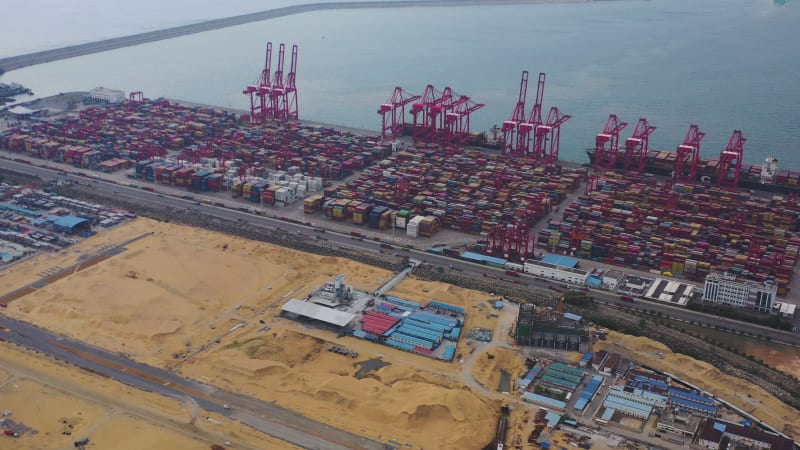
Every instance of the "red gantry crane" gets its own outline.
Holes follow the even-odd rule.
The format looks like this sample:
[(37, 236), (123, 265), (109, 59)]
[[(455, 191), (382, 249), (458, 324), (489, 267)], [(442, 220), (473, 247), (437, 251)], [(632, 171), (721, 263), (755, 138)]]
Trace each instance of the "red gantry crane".
[(296, 81), (298, 54), (298, 46), (293, 44), (290, 65), (290, 71), (286, 78), (286, 84), (284, 88), (281, 104), (279, 110), (280, 114), (276, 117), (290, 119), (299, 119), (299, 109), (297, 93)]
[(448, 141), (458, 145), (463, 145), (470, 136), (470, 117), (472, 113), (486, 106), (481, 103), (475, 103), (467, 96), (462, 96), (453, 104), (453, 110), (445, 115), (446, 136)]
[(277, 63), (277, 68), (274, 73), (271, 85), (270, 101), (269, 102), (271, 109), (268, 116), (274, 118), (280, 117), (279, 115), (282, 108), (281, 104), (284, 94), (285, 87), (284, 84), (284, 70), (285, 48), (285, 44), (281, 43), (279, 46), (279, 53)]
[(536, 98), (529, 117), (527, 121), (519, 123), (517, 130), (517, 144), (513, 154), (516, 156), (524, 156), (530, 152), (531, 140), (530, 132), (535, 130), (537, 126), (542, 125), (542, 106), (546, 76), (545, 73), (539, 73), (537, 87), (537, 91)]
[(503, 153), (515, 153), (517, 132), (517, 128), (525, 119), (526, 108), (525, 106), (527, 94), (527, 90), (529, 71), (523, 71), (521, 77), (518, 97), (518, 101), (509, 120), (503, 122), (501, 129), (503, 133)]
[(615, 114), (611, 114), (609, 117), (602, 133), (596, 136), (595, 169), (603, 169), (612, 171), (616, 169), (616, 162), (619, 148), (618, 146), (619, 134), (628, 124), (625, 122), (621, 122)]
[(408, 93), (402, 87), (397, 86), (387, 101), (379, 106), (378, 113), (382, 117), (381, 134), (382, 139), (392, 136), (393, 137), (402, 134), (405, 127), (405, 106), (422, 98), (421, 96)]
[(425, 134), (427, 125), (429, 121), (428, 117), (430, 105), (434, 102), (437, 97), (437, 94), (433, 86), (429, 84), (424, 91), (416, 103), (413, 103), (411, 109), (411, 113), (413, 117), (413, 135), (415, 141), (423, 138)]
[(267, 43), (264, 67), (255, 83), (246, 87), (242, 93), (250, 97), (250, 122), (255, 123), (262, 123), (268, 118), (291, 119), (297, 119), (299, 114), (296, 80), (297, 73), (298, 51), (298, 45), (292, 45), (291, 61), (288, 74), (284, 74), (285, 44), (280, 44), (276, 70), (272, 74), (272, 42)]
[(534, 143), (532, 153), (534, 160), (540, 160), (549, 165), (558, 161), (560, 148), (560, 128), (562, 124), (571, 119), (571, 115), (564, 114), (556, 107), (551, 107), (546, 120), (544, 124), (536, 127), (534, 135)]
[(689, 129), (682, 144), (677, 147), (677, 155), (675, 167), (673, 174), (673, 182), (684, 182), (695, 183), (697, 174), (697, 166), (700, 154), (700, 144), (706, 133), (701, 132), (696, 124), (692, 124)]
[(258, 78), (254, 84), (248, 86), (243, 90), (243, 94), (250, 96), (250, 119), (251, 123), (259, 123), (265, 120), (271, 108), (270, 104), (271, 94), (271, 72), (272, 50), (272, 43), (268, 42), (266, 47), (265, 64)]
[(144, 100), (142, 91), (133, 91), (135, 92), (130, 92), (129, 97), (129, 101), (132, 103), (143, 103)]
[(655, 131), (656, 127), (649, 124), (646, 118), (640, 118), (631, 137), (627, 138), (625, 142), (625, 151), (624, 168), (625, 172), (632, 171), (642, 175), (645, 169), (647, 156), (649, 149), (649, 136)]
[(494, 225), (489, 237), (489, 242), (490, 246), (486, 252), (491, 255), (498, 255), (506, 259), (523, 261), (533, 254), (533, 247), (530, 236), (529, 229), (524, 218), (517, 218), (513, 223), (501, 224), (499, 223)]
[(441, 137), (445, 128), (444, 123), (444, 115), (452, 108), (456, 95), (448, 85), (431, 103), (428, 108), (427, 121), (425, 124), (426, 129), (425, 134), (430, 140), (437, 140)]
[[(726, 149), (721, 152), (719, 162), (718, 185), (721, 187), (736, 189), (738, 186), (743, 158), (744, 145), (746, 141), (740, 130), (734, 130)], [(728, 173), (732, 167), (734, 172), (732, 181), (728, 179)]]

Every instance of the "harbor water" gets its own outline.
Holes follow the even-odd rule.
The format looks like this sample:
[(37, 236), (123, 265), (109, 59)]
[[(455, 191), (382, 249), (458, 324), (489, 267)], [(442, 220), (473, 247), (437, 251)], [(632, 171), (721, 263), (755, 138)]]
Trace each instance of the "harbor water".
[[(447, 86), (487, 106), (473, 115), (472, 130), (486, 130), (508, 118), (516, 101), (520, 71), (547, 72), (544, 108), (556, 105), (574, 118), (562, 128), (561, 159), (588, 161), (583, 149), (593, 145), (594, 135), (601, 130), (610, 112), (631, 124), (621, 135), (629, 136), (638, 117), (647, 117), (657, 128), (651, 139), (651, 148), (672, 150), (681, 142), (690, 124), (697, 123), (706, 134), (700, 155), (705, 158), (717, 157), (735, 128), (746, 135), (745, 163), (759, 163), (770, 154), (778, 158), (780, 168), (800, 168), (800, 83), (796, 83), (800, 65), (795, 43), (800, 39), (800, 9), (797, 4), (758, 0), (654, 0), (530, 5), (341, 10), (306, 13), (24, 68), (0, 76), (0, 82), (20, 82), (40, 96), (101, 86), (202, 103), (245, 109), (249, 101), (240, 91), (255, 80), (261, 68), (266, 41), (300, 45), (298, 80), (301, 118), (359, 128), (378, 129), (377, 105), (385, 101), (396, 84), (418, 94), (430, 83), (440, 89)], [(39, 27), (17, 27), (12, 43), (43, 32), (61, 38), (39, 40), (40, 49), (17, 44), (4, 47), (2, 56), (47, 48), (53, 42), (68, 44), (107, 38), (114, 29), (127, 34), (272, 7), (274, 2), (262, 2), (260, 8), (240, 1), (230, 9), (200, 6), (183, 23), (175, 10), (154, 20), (148, 8), (129, 10), (124, 26), (115, 28), (89, 23), (82, 27), (55, 24), (45, 32)], [(96, 2), (86, 2), (63, 14), (86, 15)]]

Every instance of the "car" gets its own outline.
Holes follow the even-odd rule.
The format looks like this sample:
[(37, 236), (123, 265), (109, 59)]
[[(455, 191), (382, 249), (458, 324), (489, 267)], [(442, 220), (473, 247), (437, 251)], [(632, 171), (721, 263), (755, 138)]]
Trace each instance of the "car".
[(231, 409), (231, 406), (228, 404), (224, 404), (223, 407), (224, 409), (229, 410)]
[(116, 189), (114, 189), (113, 192), (115, 194), (119, 193), (120, 192)]

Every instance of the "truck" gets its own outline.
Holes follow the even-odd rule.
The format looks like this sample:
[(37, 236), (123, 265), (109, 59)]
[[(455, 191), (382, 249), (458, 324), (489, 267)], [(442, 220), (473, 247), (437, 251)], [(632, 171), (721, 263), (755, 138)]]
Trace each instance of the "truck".
[(515, 277), (519, 277), (521, 275), (516, 271), (512, 270), (508, 269), (509, 270), (505, 270), (505, 273), (511, 276)]
[(634, 302), (634, 298), (631, 296), (625, 295), (621, 295), (620, 298), (621, 301), (630, 302)]

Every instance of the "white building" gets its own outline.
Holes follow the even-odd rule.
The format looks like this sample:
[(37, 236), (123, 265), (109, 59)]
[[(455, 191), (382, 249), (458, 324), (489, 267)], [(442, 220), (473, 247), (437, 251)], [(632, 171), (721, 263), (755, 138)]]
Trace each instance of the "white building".
[(783, 318), (792, 318), (794, 315), (796, 310), (796, 306), (797, 305), (783, 302), (775, 302), (773, 305), (773, 312), (777, 313)]
[(114, 90), (102, 87), (98, 87), (88, 92), (88, 98), (92, 101), (100, 103), (117, 103), (121, 102), (125, 100), (125, 92), (118, 90)]
[(777, 295), (777, 285), (770, 282), (760, 284), (747, 280), (738, 280), (735, 275), (727, 273), (711, 272), (706, 278), (704, 286), (703, 300), (708, 302), (752, 309), (765, 312), (771, 312)]
[(584, 286), (589, 275), (589, 272), (582, 270), (548, 263), (531, 259), (525, 261), (524, 268), (524, 272), (540, 277), (581, 286)]
[(616, 270), (608, 270), (603, 272), (602, 277), (602, 287), (607, 290), (614, 291), (625, 276), (623, 272)]

